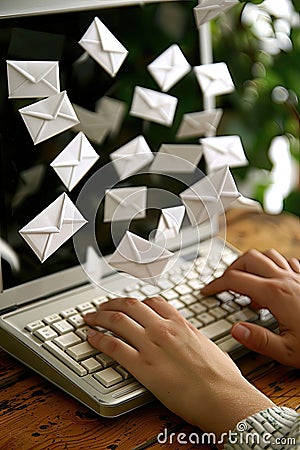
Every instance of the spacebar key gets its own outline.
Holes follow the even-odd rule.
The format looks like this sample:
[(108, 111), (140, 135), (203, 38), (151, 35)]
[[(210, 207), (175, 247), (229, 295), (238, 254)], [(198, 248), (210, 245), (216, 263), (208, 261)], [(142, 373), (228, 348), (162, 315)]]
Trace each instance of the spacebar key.
[(87, 372), (85, 368), (78, 363), (76, 362), (69, 356), (59, 348), (54, 343), (50, 341), (47, 341), (43, 343), (43, 347), (45, 348), (50, 352), (58, 359), (75, 372), (80, 376), (83, 376), (87, 374)]
[(209, 339), (214, 340), (218, 339), (229, 333), (232, 326), (232, 324), (227, 321), (223, 319), (220, 320), (215, 322), (211, 324), (199, 329), (199, 331), (206, 335)]

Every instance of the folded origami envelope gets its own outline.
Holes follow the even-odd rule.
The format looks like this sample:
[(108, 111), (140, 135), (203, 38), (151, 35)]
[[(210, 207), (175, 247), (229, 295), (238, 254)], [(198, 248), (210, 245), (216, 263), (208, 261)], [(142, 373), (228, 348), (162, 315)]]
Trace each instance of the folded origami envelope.
[(76, 136), (65, 148), (52, 162), (50, 165), (56, 172), (70, 192), (90, 169), (96, 162), (99, 158), (99, 156), (89, 142), (85, 135), (80, 131)]
[(112, 98), (105, 96), (97, 100), (95, 107), (95, 111), (103, 116), (107, 122), (108, 129), (110, 135), (117, 135), (119, 131), (126, 113), (127, 107), (126, 103), (122, 101)]
[(66, 194), (64, 193), (58, 197), (58, 198), (26, 225), (19, 232), (24, 239), (36, 254), (42, 263), (50, 256), (63, 244), (81, 228), (87, 222)]
[(86, 259), (84, 264), (82, 264), (82, 267), (89, 278), (94, 284), (98, 285), (102, 278), (104, 273), (104, 264), (103, 259), (92, 246), (88, 246), (86, 253)]
[(155, 236), (155, 241), (158, 245), (160, 242), (164, 242), (165, 240), (174, 238), (178, 235), (184, 218), (185, 212), (185, 206), (182, 206), (167, 208), (161, 210), (161, 214)]
[(127, 50), (101, 21), (98, 17), (95, 17), (92, 23), (79, 42), (79, 43), (92, 58), (99, 64), (114, 78), (122, 65), (128, 54)]
[(105, 195), (104, 222), (113, 222), (125, 220), (133, 220), (146, 217), (147, 190), (147, 186), (140, 186), (138, 187), (133, 187), (117, 188), (106, 190)]
[(174, 254), (158, 245), (144, 239), (128, 231), (127, 231), (118, 246), (116, 250), (108, 262), (114, 268), (118, 270), (131, 275), (150, 284), (156, 285), (160, 277), (163, 273), (170, 260)]
[(221, 119), (223, 114), (222, 109), (213, 109), (209, 110), (184, 114), (176, 135), (177, 138), (190, 138), (197, 137), (205, 135), (215, 135)]
[(199, 139), (203, 147), (203, 152), (207, 165), (208, 170), (209, 172), (224, 166), (234, 167), (238, 167), (248, 165), (248, 161), (245, 155), (241, 139), (239, 136), (231, 135), (233, 136), (222, 136), (210, 137)]
[(54, 95), (35, 103), (18, 110), (19, 111), (32, 138), (34, 143), (37, 144), (54, 136), (76, 125), (79, 121), (65, 91)]
[(183, 144), (162, 144), (155, 156), (154, 160), (150, 167), (150, 171), (161, 173), (193, 173), (196, 169), (197, 166), (203, 154), (203, 151), (201, 145)]
[(194, 67), (194, 71), (202, 91), (204, 95), (209, 96), (216, 96), (230, 93), (234, 91), (235, 87), (230, 73), (226, 63), (222, 62), (218, 62), (220, 63), (206, 64)]
[(135, 89), (130, 112), (131, 115), (137, 117), (167, 126), (171, 126), (175, 115), (178, 99), (175, 97), (146, 88), (136, 86)]
[(104, 114), (88, 110), (82, 107), (75, 104), (72, 104), (75, 112), (80, 122), (74, 126), (73, 131), (82, 131), (87, 137), (91, 141), (98, 145), (102, 144), (108, 135), (110, 131), (110, 126), (107, 119)]
[(32, 98), (47, 97), (56, 94), (60, 92), (59, 69), (59, 63), (56, 61), (21, 61), (7, 60), (7, 70), (8, 84), (9, 98)]
[(218, 214), (223, 214), (233, 201), (237, 199), (240, 195), (238, 191), (233, 178), (228, 167), (228, 165), (210, 174), (193, 185), (185, 191), (180, 194), (181, 199), (185, 206), (192, 226), (196, 226)]
[(191, 68), (180, 48), (177, 44), (174, 44), (170, 47), (158, 57), (150, 64), (147, 67), (149, 71), (163, 92), (167, 92), (172, 87), (188, 73), (190, 72)]
[(196, 21), (197, 27), (199, 27), (206, 22), (207, 22), (218, 17), (220, 14), (225, 12), (234, 6), (240, 3), (239, 0), (199, 0), (199, 4), (194, 8), (195, 19)]
[(114, 152), (109, 155), (113, 163), (119, 177), (121, 181), (122, 180), (138, 172), (142, 168), (149, 164), (153, 160), (154, 156), (145, 139), (142, 135), (141, 135), (126, 144)]

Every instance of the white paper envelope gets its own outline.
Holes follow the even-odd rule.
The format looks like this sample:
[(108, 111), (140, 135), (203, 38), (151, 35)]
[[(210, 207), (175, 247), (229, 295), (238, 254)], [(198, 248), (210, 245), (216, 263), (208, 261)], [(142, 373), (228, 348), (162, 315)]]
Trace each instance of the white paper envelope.
[(99, 64), (114, 78), (122, 65), (128, 54), (127, 50), (101, 21), (98, 17), (95, 17), (92, 23), (79, 42), (79, 43), (92, 58)]
[(69, 191), (71, 191), (96, 162), (99, 158), (99, 156), (89, 142), (85, 135), (80, 131), (76, 136), (65, 148), (52, 162), (50, 165), (55, 171)]
[(234, 201), (240, 196), (233, 178), (227, 165), (215, 172), (213, 172), (193, 185), (185, 191), (180, 194), (181, 199), (185, 206), (192, 226), (196, 226), (218, 214), (222, 214), (230, 205)]
[(105, 118), (109, 130), (109, 134), (115, 136), (117, 135), (120, 129), (126, 113), (127, 107), (126, 103), (122, 101), (112, 98), (105, 96), (96, 102), (95, 109), (96, 113), (101, 114)]
[(37, 144), (54, 136), (76, 125), (79, 121), (65, 91), (62, 92), (20, 109), (18, 109), (32, 138), (34, 143)]
[(173, 124), (174, 116), (176, 111), (178, 100), (177, 98), (169, 95), (146, 88), (136, 86), (135, 89), (130, 112), (131, 115), (137, 117), (167, 126), (171, 126)]
[(77, 132), (82, 131), (87, 137), (91, 141), (98, 145), (102, 144), (110, 132), (110, 127), (107, 118), (101, 113), (96, 112), (88, 110), (76, 104), (72, 104), (75, 112), (80, 122), (74, 126), (73, 131)]
[(133, 187), (117, 188), (106, 190), (105, 195), (104, 222), (113, 222), (125, 220), (133, 220), (146, 217), (147, 190), (147, 186), (141, 186), (137, 187)]
[(235, 87), (230, 73), (226, 63), (222, 62), (218, 62), (220, 63), (206, 64), (194, 67), (194, 71), (202, 91), (204, 95), (209, 96), (216, 96), (230, 93), (234, 91)]
[(109, 155), (119, 176), (120, 180), (122, 180), (136, 173), (148, 164), (153, 160), (154, 156), (145, 139), (142, 135), (141, 135), (126, 144), (114, 152)]
[(235, 135), (229, 136), (222, 136), (210, 137), (199, 139), (203, 147), (203, 152), (207, 165), (208, 170), (209, 172), (224, 166), (234, 167), (238, 167), (248, 165), (248, 161), (245, 155), (242, 142), (240, 137)]
[(159, 173), (193, 173), (196, 169), (197, 166), (203, 154), (203, 151), (201, 145), (185, 144), (162, 144), (155, 156), (154, 160), (150, 167), (151, 171)]
[(96, 250), (91, 246), (88, 246), (86, 253), (86, 258), (85, 262), (82, 266), (85, 272), (93, 284), (99, 285), (100, 282), (103, 277), (104, 273), (104, 262), (102, 257), (100, 257)]
[(174, 238), (178, 235), (184, 218), (185, 212), (185, 206), (181, 205), (176, 207), (166, 208), (161, 210), (161, 214), (155, 236), (155, 242), (159, 244), (159, 242), (163, 242), (166, 240)]
[(199, 0), (199, 4), (194, 8), (194, 13), (197, 26), (198, 27), (207, 22), (216, 18), (221, 14), (225, 12), (234, 6), (240, 3), (239, 0)]
[(59, 63), (56, 61), (21, 61), (7, 60), (7, 70), (8, 84), (9, 98), (34, 98), (47, 97), (56, 94), (60, 92), (59, 69)]
[(191, 66), (186, 59), (180, 48), (177, 44), (173, 44), (150, 64), (147, 67), (149, 71), (164, 93), (169, 90), (191, 70)]
[(176, 137), (180, 139), (184, 138), (188, 138), (199, 137), (205, 135), (215, 135), (223, 114), (222, 109), (211, 109), (213, 110), (199, 111), (200, 112), (187, 113), (183, 115), (182, 120), (178, 129)]
[(26, 225), (19, 232), (24, 239), (36, 254), (42, 263), (50, 256), (63, 244), (81, 228), (87, 222), (76, 207), (65, 193), (64, 193), (58, 197), (58, 198)]
[(173, 257), (173, 253), (128, 231), (127, 231), (114, 253), (109, 260), (109, 264), (116, 269), (123, 272), (131, 275), (150, 284), (156, 284), (160, 277), (163, 273), (169, 261)]

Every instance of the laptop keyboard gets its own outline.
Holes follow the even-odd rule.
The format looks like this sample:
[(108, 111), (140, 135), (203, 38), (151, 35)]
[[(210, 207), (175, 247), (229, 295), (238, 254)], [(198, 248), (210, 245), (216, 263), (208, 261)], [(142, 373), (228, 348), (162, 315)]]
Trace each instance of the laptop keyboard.
[[(231, 292), (223, 292), (213, 297), (205, 297), (201, 295), (200, 290), (206, 283), (222, 274), (226, 267), (234, 261), (238, 255), (234, 250), (226, 246), (222, 255), (222, 260), (218, 261), (217, 268), (214, 261), (208, 261), (205, 257), (201, 256), (196, 259), (192, 269), (190, 267), (190, 263), (184, 261), (169, 274), (161, 278), (157, 286), (147, 285), (139, 280), (128, 285), (119, 295), (124, 296), (136, 297), (141, 300), (158, 294), (165, 298), (184, 317), (210, 339), (214, 341), (222, 350), (230, 353), (240, 347), (240, 344), (231, 337), (230, 330), (233, 324), (239, 321), (258, 322), (262, 324), (272, 320), (272, 316), (266, 310), (259, 314), (249, 308), (250, 301), (248, 297)], [(87, 342), (86, 337), (89, 328), (83, 320), (83, 315), (89, 312), (94, 312), (101, 303), (107, 301), (111, 296), (102, 295), (92, 300), (51, 314), (29, 323), (25, 325), (25, 330), (38, 339), (43, 347), (72, 370), (80, 377), (90, 375), (105, 388), (117, 387), (123, 382), (132, 378), (129, 372), (105, 354), (96, 350)]]

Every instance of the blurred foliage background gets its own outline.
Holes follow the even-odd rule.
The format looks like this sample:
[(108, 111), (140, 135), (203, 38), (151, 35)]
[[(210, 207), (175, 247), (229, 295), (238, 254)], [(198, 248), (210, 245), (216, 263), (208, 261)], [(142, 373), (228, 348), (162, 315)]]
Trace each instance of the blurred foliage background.
[[(300, 96), (300, 0), (254, 0), (242, 1), (211, 22), (214, 62), (226, 61), (237, 89), (234, 93), (217, 98), (217, 107), (223, 108), (224, 114), (217, 135), (237, 134), (241, 136), (249, 162), (249, 166), (232, 170), (241, 191), (244, 195), (259, 201), (268, 212), (278, 213), (282, 209), (300, 215), (299, 150), (299, 133), (300, 121), (298, 100)], [(115, 16), (115, 26), (119, 25), (119, 36), (123, 33), (124, 39), (135, 52), (135, 57), (140, 58), (139, 69), (133, 68), (135, 76), (133, 80), (129, 72), (122, 74), (123, 82), (114, 85), (111, 91), (114, 95), (130, 104), (133, 86), (137, 84), (157, 90), (157, 86), (144, 67), (151, 62), (173, 42), (177, 42), (192, 66), (199, 65), (199, 42), (194, 18), (190, 10), (199, 3), (187, 0), (166, 5), (146, 5), (143, 13), (138, 9), (127, 25)], [(170, 94), (178, 97), (180, 102), (174, 124), (171, 130), (152, 123), (141, 130), (151, 142), (152, 147), (156, 152), (161, 142), (176, 142), (175, 132), (179, 125), (179, 118), (186, 112), (200, 111), (203, 107), (201, 93), (192, 73), (170, 90)], [(278, 140), (276, 146), (278, 161), (274, 161), (270, 151), (275, 138), (283, 135), (285, 140)], [(128, 124), (136, 131), (141, 124), (139, 120), (130, 118)], [(274, 206), (268, 204), (266, 194), (271, 187)], [(152, 31), (151, 40), (145, 31), (149, 25)], [(192, 139), (187, 143), (198, 143), (198, 139)], [(282, 163), (280, 159), (280, 151), (285, 158)]]

